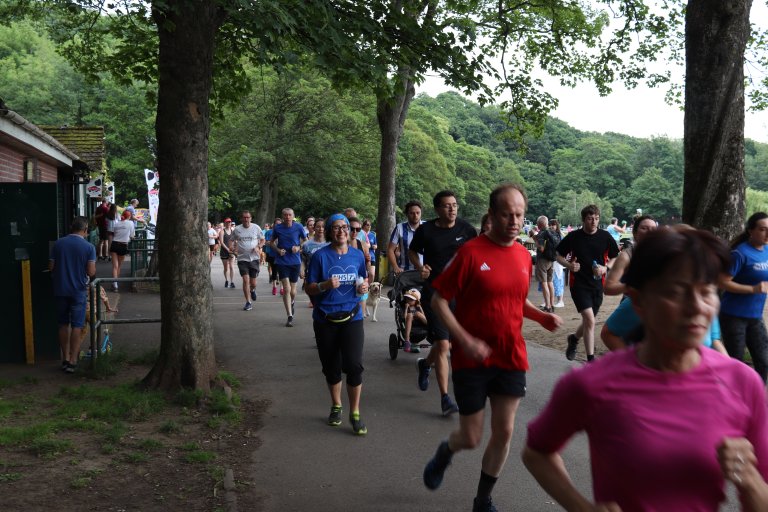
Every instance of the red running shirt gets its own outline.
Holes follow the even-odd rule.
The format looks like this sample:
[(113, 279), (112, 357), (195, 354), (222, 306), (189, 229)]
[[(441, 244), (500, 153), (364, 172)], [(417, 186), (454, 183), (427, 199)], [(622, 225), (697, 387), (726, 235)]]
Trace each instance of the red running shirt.
[(451, 365), (454, 370), (466, 368), (495, 367), (510, 370), (526, 371), (529, 367), (525, 342), (522, 335), (523, 309), (528, 294), (532, 265), (531, 255), (521, 244), (515, 243), (507, 247), (503, 247), (493, 242), (486, 236), (480, 236), (465, 243), (433, 283), (434, 287), (445, 300), (456, 300), (455, 315), (459, 323), (472, 335), (485, 341), (492, 349), (492, 354), (481, 363), (465, 356), (458, 344), (452, 344)]

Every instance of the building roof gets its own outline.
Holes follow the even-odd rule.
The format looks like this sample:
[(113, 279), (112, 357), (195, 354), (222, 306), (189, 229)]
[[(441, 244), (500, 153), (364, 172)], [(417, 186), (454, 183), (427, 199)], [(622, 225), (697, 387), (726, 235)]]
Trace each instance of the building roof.
[(87, 165), (93, 174), (101, 174), (105, 172), (106, 168), (106, 152), (104, 128), (100, 126), (63, 126), (59, 127), (49, 126), (41, 126), (40, 128), (79, 155), (79, 159)]
[[(64, 163), (71, 166), (73, 161), (77, 161), (82, 160), (75, 152), (47, 133), (15, 112), (9, 109), (0, 99), (0, 134), (1, 139), (4, 132), (13, 140), (17, 140), (40, 151), (44, 154)], [(5, 128), (2, 127), (5, 122)]]

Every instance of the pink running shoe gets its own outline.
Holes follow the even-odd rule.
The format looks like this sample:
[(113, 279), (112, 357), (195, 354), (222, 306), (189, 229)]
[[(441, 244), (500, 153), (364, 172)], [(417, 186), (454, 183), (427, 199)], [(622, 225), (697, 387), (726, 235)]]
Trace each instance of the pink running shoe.
[(272, 289), (272, 293), (273, 297), (275, 294), (276, 296), (277, 290), (276, 286), (273, 286)]
[(280, 294), (282, 297), (285, 293), (285, 292), (284, 288), (281, 288), (280, 290)]

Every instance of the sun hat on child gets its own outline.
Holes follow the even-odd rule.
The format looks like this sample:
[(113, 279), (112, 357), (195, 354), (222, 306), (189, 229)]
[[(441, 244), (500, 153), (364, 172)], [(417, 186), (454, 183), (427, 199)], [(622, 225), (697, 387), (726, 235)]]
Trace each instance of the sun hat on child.
[(404, 293), (404, 298), (409, 298), (415, 301), (420, 301), (421, 296), (420, 292), (416, 289), (410, 289)]

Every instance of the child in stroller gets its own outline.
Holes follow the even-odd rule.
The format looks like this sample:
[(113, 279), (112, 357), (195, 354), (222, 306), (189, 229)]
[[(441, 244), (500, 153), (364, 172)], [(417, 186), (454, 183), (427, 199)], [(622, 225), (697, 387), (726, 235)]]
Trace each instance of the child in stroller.
[(390, 307), (395, 307), (396, 333), (391, 334), (389, 340), (389, 353), (392, 360), (396, 359), (400, 349), (412, 353), (420, 353), (420, 342), (426, 339), (428, 333), (426, 317), (420, 303), (421, 296), (420, 291), (423, 281), (419, 271), (412, 270), (403, 272), (395, 276), (392, 290), (388, 292)]
[(404, 296), (405, 328), (403, 346), (403, 352), (420, 353), (420, 349), (417, 343), (412, 345), (411, 340), (411, 333), (414, 321), (426, 327), (427, 321), (425, 314), (420, 302), (421, 294), (419, 290), (412, 288), (405, 292)]

